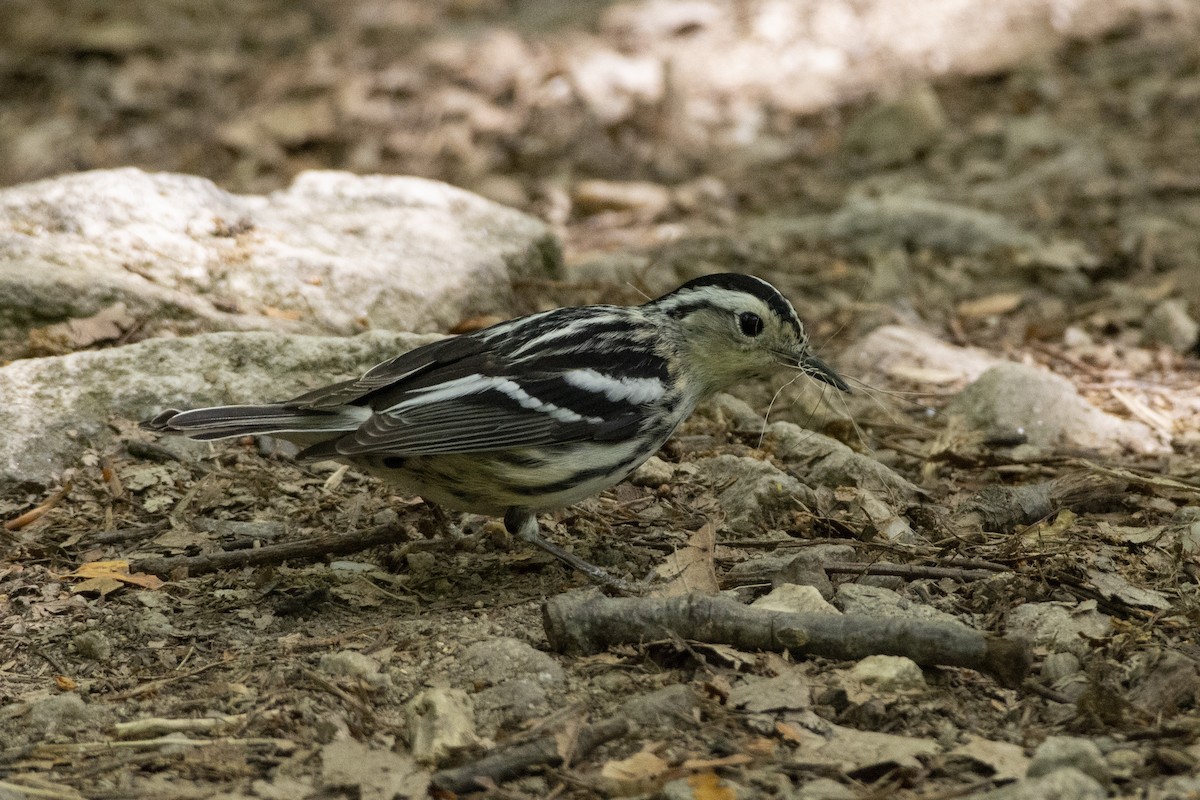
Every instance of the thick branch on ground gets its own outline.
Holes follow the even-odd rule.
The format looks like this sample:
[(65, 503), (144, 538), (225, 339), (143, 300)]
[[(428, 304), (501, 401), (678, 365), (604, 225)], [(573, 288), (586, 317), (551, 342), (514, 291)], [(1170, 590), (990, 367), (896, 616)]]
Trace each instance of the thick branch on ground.
[[(526, 773), (540, 766), (560, 766), (564, 760), (562, 744), (557, 736), (548, 736), (528, 742), (498, 749), (478, 761), (462, 766), (440, 771), (434, 774), (431, 781), (434, 788), (456, 794), (476, 791)], [(625, 735), (631, 730), (631, 723), (627, 719), (613, 718), (582, 728), (572, 743), (570, 757), (575, 758), (584, 756), (602, 744)]]
[(994, 676), (1003, 686), (1018, 687), (1030, 668), (1030, 653), (1022, 640), (992, 637), (963, 625), (897, 618), (826, 614), (808, 614), (762, 611), (723, 597), (694, 595), (666, 598), (609, 598), (585, 591), (555, 596), (543, 605), (543, 620), (550, 646), (561, 653), (591, 654), (619, 644), (633, 644), (675, 637), (701, 642), (724, 644), (748, 651), (786, 650), (797, 655), (815, 655), (841, 660), (856, 660), (874, 654), (904, 656), (920, 664), (965, 667)]
[(383, 525), (375, 528), (344, 534), (334, 534), (274, 545), (193, 556), (161, 557), (155, 556), (132, 560), (130, 564), (131, 572), (144, 572), (167, 577), (180, 571), (192, 576), (223, 570), (283, 563), (285, 561), (317, 561), (327, 557), (358, 552), (380, 545), (401, 543), (408, 540), (409, 534), (404, 528), (392, 525)]

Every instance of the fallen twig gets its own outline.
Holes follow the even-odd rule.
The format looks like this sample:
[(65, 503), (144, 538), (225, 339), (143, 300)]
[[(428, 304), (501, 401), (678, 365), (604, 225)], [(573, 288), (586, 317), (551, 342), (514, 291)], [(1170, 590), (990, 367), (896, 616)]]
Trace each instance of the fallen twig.
[(72, 483), (68, 481), (63, 487), (38, 506), (18, 516), (3, 523), (3, 531), (14, 532), (35, 522), (65, 498), (72, 489)]
[(407, 541), (409, 534), (406, 529), (393, 525), (384, 525), (374, 528), (343, 534), (334, 534), (274, 545), (192, 556), (161, 557), (153, 556), (130, 561), (131, 572), (146, 572), (166, 577), (179, 572), (192, 576), (228, 569), (275, 564), (293, 560), (308, 561), (320, 560), (328, 556), (341, 555), (357, 552), (381, 545)]
[(967, 626), (891, 617), (775, 612), (758, 610), (724, 597), (691, 594), (673, 598), (607, 598), (589, 590), (551, 597), (543, 606), (543, 623), (551, 647), (558, 652), (589, 654), (620, 644), (631, 644), (676, 637), (709, 643), (719, 643), (750, 651), (785, 650), (797, 655), (815, 655), (842, 660), (856, 660), (874, 654), (904, 656), (919, 664), (965, 667), (994, 676), (1003, 686), (1018, 687), (1030, 669), (1031, 658), (1026, 643), (1018, 639), (992, 637)]
[[(559, 740), (556, 736), (545, 736), (529, 742), (499, 749), (473, 763), (440, 771), (433, 775), (431, 783), (434, 788), (456, 794), (479, 790), (487, 786), (528, 772), (534, 768), (542, 766), (560, 766), (564, 761)], [(602, 744), (625, 735), (631, 730), (632, 724), (624, 718), (611, 718), (595, 724), (583, 727), (573, 740), (570, 757), (584, 756)]]
[(137, 739), (157, 737), (167, 734), (191, 732), (207, 732), (236, 725), (246, 720), (246, 714), (227, 716), (195, 718), (147, 718), (114, 724), (113, 734), (120, 739)]
[(935, 579), (949, 578), (966, 582), (994, 578), (999, 572), (989, 569), (970, 569), (959, 567), (921, 565), (854, 563), (827, 563), (820, 566), (826, 573), (837, 574), (895, 576), (912, 579), (930, 578)]

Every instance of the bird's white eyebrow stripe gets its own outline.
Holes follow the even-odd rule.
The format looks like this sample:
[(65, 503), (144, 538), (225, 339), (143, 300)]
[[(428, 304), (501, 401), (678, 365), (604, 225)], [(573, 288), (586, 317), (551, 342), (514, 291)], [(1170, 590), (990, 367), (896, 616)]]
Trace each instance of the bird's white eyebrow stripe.
[(655, 378), (625, 377), (621, 378), (599, 372), (593, 369), (571, 369), (562, 374), (563, 381), (577, 388), (602, 394), (611, 402), (625, 402), (636, 405), (652, 402), (661, 398), (665, 392), (665, 387), (662, 381)]

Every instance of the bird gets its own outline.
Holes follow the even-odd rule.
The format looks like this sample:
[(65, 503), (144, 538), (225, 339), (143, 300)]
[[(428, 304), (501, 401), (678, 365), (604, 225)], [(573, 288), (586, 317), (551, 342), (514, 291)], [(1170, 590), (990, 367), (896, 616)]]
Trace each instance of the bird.
[(374, 366), (359, 377), (319, 388), (281, 403), (166, 410), (141, 424), (147, 430), (205, 440), (267, 434), (297, 444), (301, 461), (335, 460), (397, 485), (402, 490), (443, 508), (503, 518), (507, 532), (545, 551), (600, 584), (628, 592), (628, 583), (542, 538), (537, 514), (568, 507), (620, 482), (655, 453), (703, 401), (738, 384), (790, 368), (846, 393), (851, 390), (841, 376), (811, 351), (807, 334), (792, 304), (771, 283), (750, 275), (723, 271), (696, 278), (639, 306), (597, 305), (555, 308), (426, 344)]

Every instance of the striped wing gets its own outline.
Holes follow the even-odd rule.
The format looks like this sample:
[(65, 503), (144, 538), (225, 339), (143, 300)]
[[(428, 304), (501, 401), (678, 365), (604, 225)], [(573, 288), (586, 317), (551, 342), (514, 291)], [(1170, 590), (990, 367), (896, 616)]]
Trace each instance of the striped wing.
[(349, 403), (368, 406), (376, 412), (353, 432), (306, 450), (305, 458), (355, 455), (409, 456), (480, 452), (590, 440), (613, 440), (635, 435), (666, 394), (667, 364), (626, 330), (623, 340), (563, 336), (562, 331), (582, 324), (578, 318), (556, 319), (561, 313), (583, 309), (563, 309), (533, 318), (545, 336), (530, 335), (529, 326), (505, 329), (507, 325), (436, 343), (379, 365), (360, 378), (299, 397), (292, 404), (321, 410)]

